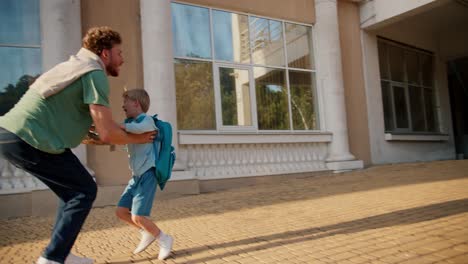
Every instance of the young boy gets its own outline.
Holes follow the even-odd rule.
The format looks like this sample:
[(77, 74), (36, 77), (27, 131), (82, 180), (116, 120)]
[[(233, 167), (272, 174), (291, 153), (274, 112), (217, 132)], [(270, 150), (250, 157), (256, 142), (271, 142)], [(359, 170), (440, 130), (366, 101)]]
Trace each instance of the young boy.
[[(145, 144), (128, 144), (127, 149), (129, 156), (129, 163), (133, 176), (130, 180), (120, 199), (116, 213), (117, 217), (140, 230), (142, 236), (139, 244), (133, 253), (136, 254), (143, 251), (154, 241), (158, 238), (160, 249), (158, 259), (163, 260), (169, 256), (172, 248), (173, 241), (172, 237), (162, 232), (151, 220), (147, 218), (150, 214), (157, 185), (155, 171), (155, 155), (159, 155), (155, 151), (152, 142)], [(142, 89), (136, 89), (123, 92), (123, 108), (127, 118), (121, 128), (129, 133), (140, 134), (145, 132), (157, 130), (152, 117), (146, 114), (149, 107), (149, 97), (146, 91)]]

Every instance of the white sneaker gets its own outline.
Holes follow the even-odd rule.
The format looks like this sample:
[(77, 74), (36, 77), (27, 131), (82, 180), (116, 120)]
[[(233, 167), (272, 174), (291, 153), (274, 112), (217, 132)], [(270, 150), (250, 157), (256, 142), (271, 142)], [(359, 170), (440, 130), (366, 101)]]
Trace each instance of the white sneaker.
[(165, 234), (161, 234), (161, 236), (159, 240), (160, 252), (159, 250), (158, 260), (163, 260), (167, 258), (170, 254), (172, 249), (174, 239), (169, 235)]
[(155, 241), (156, 237), (154, 236), (150, 233), (144, 230), (142, 230), (141, 233), (142, 235), (141, 240), (139, 244), (133, 253), (136, 254), (141, 252), (145, 250), (151, 243)]
[(92, 264), (94, 263), (93, 259), (88, 258), (84, 257), (80, 257), (75, 255), (71, 253), (69, 253), (69, 254), (65, 260), (65, 264)]
[(39, 257), (36, 263), (37, 264), (61, 264), (58, 262), (49, 260), (41, 256), (42, 257)]

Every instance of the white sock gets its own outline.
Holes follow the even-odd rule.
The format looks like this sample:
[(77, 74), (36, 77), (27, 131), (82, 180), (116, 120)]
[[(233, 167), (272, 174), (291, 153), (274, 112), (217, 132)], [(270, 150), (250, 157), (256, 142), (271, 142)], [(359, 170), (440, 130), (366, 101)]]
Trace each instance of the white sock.
[(157, 238), (159, 240), (164, 239), (164, 238), (166, 235), (161, 229), (160, 232)]

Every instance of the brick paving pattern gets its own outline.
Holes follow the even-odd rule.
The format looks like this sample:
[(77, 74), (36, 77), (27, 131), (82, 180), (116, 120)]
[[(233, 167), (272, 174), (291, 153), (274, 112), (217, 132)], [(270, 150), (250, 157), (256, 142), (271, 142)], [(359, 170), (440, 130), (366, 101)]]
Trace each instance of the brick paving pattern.
[[(131, 255), (140, 238), (136, 230), (118, 221), (114, 215), (115, 207), (97, 208), (93, 209), (73, 249), (76, 254), (94, 258), (97, 263), (233, 263), (237, 264), (258, 263), (337, 263), (348, 264), (371, 263), (468, 263), (468, 161), (442, 161), (438, 162), (378, 166), (363, 170), (339, 174), (325, 174), (298, 178), (204, 194), (157, 200), (151, 218), (165, 231), (175, 237), (174, 253), (165, 261), (157, 261), (158, 247), (155, 243), (144, 252), (137, 255)], [(33, 263), (47, 243), (54, 217), (26, 217), (0, 221), (0, 263)]]

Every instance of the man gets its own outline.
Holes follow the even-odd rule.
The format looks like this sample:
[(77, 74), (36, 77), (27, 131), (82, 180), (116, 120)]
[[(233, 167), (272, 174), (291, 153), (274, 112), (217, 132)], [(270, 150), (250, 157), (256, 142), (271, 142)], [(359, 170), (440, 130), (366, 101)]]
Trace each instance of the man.
[(146, 143), (152, 142), (155, 132), (149, 132), (142, 134), (128, 134), (113, 120), (109, 104), (109, 83), (106, 75), (118, 76), (123, 61), (120, 34), (107, 27), (97, 27), (89, 30), (84, 37), (81, 50), (67, 61), (58, 65), (38, 78), (15, 106), (6, 114), (0, 118), (0, 156), (19, 168), (29, 172), (47, 185), (59, 197), (59, 205), (55, 224), (53, 228), (50, 242), (37, 262), (38, 264), (75, 263), (94, 263), (91, 259), (79, 257), (69, 253), (91, 208), (97, 194), (97, 186), (92, 177), (83, 166), (70, 149), (78, 146), (88, 132), (93, 122), (101, 141), (111, 144)]

